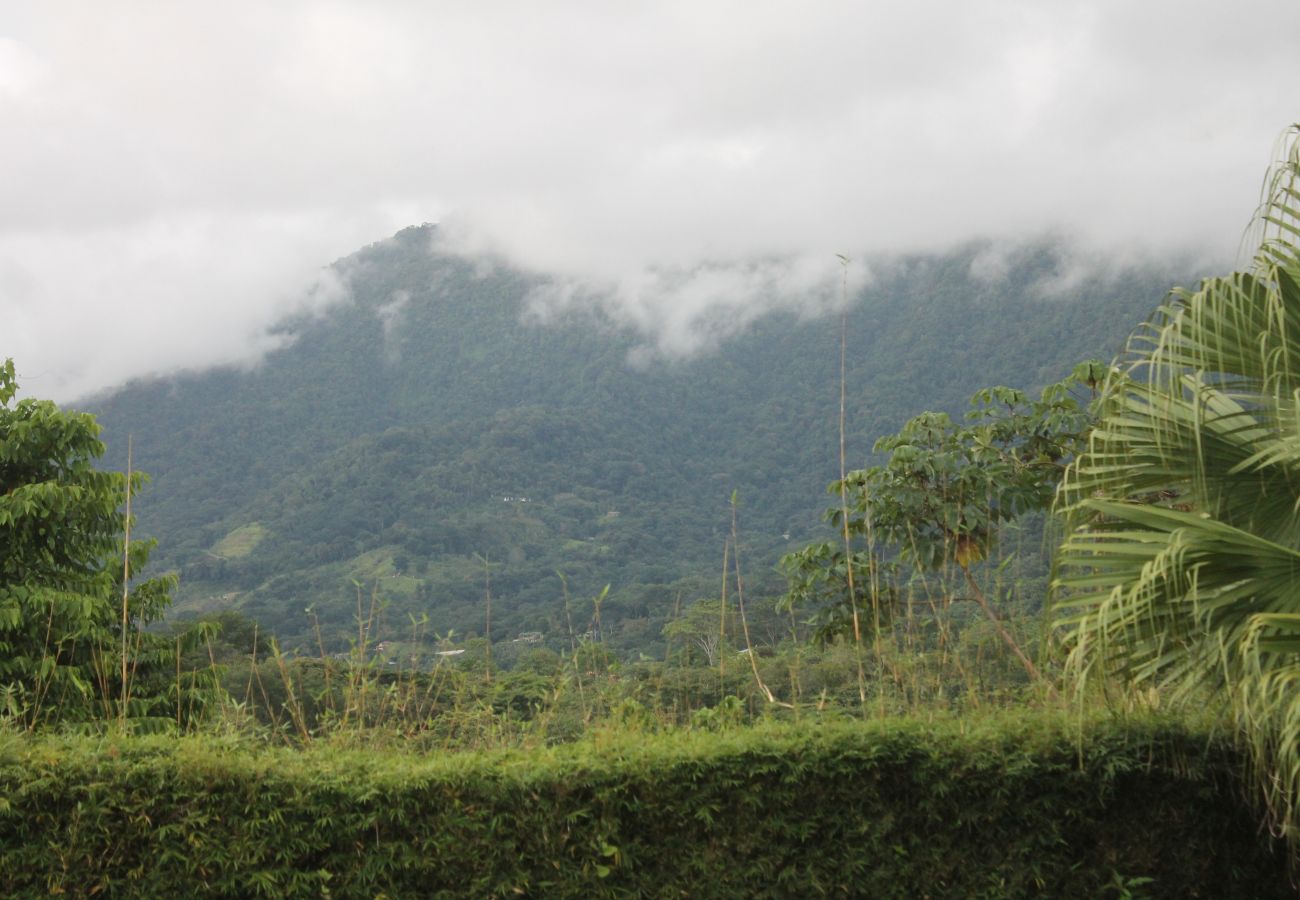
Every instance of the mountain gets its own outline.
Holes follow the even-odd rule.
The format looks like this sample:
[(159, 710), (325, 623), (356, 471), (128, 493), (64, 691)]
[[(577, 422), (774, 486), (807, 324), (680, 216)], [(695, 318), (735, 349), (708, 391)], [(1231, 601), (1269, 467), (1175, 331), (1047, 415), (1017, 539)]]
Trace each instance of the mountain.
[[(775, 560), (819, 532), (826, 485), (837, 473), (840, 317), (769, 312), (710, 352), (683, 360), (639, 358), (643, 337), (604, 314), (575, 310), (543, 320), (528, 313), (528, 298), (546, 279), (494, 263), (436, 252), (434, 226), (421, 226), (372, 245), (333, 265), (350, 289), (347, 302), (281, 323), (284, 344), (251, 369), (227, 368), (140, 381), (81, 405), (99, 416), (112, 465), (125, 468), (127, 436), (131, 434), (136, 468), (152, 473), (152, 484), (136, 503), (140, 531), (158, 537), (155, 565), (180, 571), (179, 611), (239, 607), (289, 643), (314, 641), (310, 607), (329, 643), (355, 631), (359, 597), (365, 617), (372, 593), (385, 604), (388, 634), (425, 614), (432, 632), (483, 633), (490, 591), (494, 639), (534, 630), (556, 646), (568, 645), (564, 574), (577, 630), (585, 630), (601, 585), (612, 585), (600, 617), (608, 644), (622, 652), (653, 652), (673, 607), (717, 591), (734, 490), (747, 585), (759, 603), (781, 590)], [(1072, 269), (1061, 245), (1045, 242), (1016, 250), (996, 277), (977, 277), (986, 247), (970, 246), (944, 255), (875, 261), (873, 281), (853, 298), (847, 315), (849, 466), (865, 464), (872, 442), (924, 408), (960, 410), (973, 390), (994, 383), (1032, 388), (1060, 378), (1082, 357), (1110, 357), (1176, 280), (1168, 271), (1127, 270), (1064, 287)]]

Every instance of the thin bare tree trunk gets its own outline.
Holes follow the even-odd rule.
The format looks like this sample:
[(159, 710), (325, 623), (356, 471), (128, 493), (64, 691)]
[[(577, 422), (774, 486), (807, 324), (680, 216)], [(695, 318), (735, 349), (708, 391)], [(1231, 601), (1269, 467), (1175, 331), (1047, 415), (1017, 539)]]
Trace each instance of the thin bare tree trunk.
[(973, 577), (968, 567), (964, 564), (959, 564), (963, 572), (966, 581), (975, 599), (1003, 641), (1020, 661), (1032, 680), (1044, 683), (1050, 697), (1055, 699), (1058, 695), (1052, 685), (1045, 680), (1033, 662), (1006, 628), (991, 606), (987, 597)]
[(126, 722), (127, 706), (129, 698), (128, 658), (129, 604), (129, 588), (130, 572), (129, 555), (131, 523), (132, 436), (128, 434), (128, 455), (126, 477), (126, 494), (123, 563), (123, 589), (121, 611), (121, 628), (120, 683), (121, 691), (119, 713), (119, 725), (124, 731)]

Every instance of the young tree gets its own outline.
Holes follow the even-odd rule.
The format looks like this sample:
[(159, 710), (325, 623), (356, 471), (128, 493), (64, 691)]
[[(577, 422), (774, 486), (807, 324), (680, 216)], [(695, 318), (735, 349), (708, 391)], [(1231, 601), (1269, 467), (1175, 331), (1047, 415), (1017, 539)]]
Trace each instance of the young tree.
[[(160, 663), (171, 659), (172, 642), (142, 632), (142, 626), (159, 619), (170, 602), (171, 577), (131, 582), (147, 559), (151, 543), (139, 541), (124, 546), (125, 519), (119, 510), (126, 499), (129, 477), (94, 466), (104, 449), (93, 416), (61, 410), (51, 401), (17, 398), (17, 383), (12, 359), (0, 366), (0, 714), (20, 718), (27, 726), (62, 718), (148, 716), (170, 701), (156, 675)], [(128, 489), (137, 490), (145, 476), (133, 472)]]
[[(856, 603), (869, 629), (887, 625), (901, 595), (898, 583), (912, 571), (932, 571), (953, 564), (961, 571), (966, 589), (1031, 675), (1037, 677), (1036, 667), (1004, 627), (970, 569), (991, 554), (1001, 525), (1027, 513), (1048, 509), (1067, 464), (1082, 447), (1091, 424), (1090, 401), (1093, 388), (1104, 378), (1105, 366), (1093, 360), (1078, 365), (1069, 377), (1044, 389), (1037, 399), (1007, 387), (986, 388), (973, 395), (966, 423), (955, 423), (946, 413), (925, 412), (908, 421), (897, 434), (881, 438), (874, 448), (889, 455), (885, 464), (847, 474), (847, 531), (858, 543), (849, 556), (841, 540), (816, 543), (785, 557), (782, 562), (791, 587), (783, 603), (818, 610), (817, 626), (822, 638), (845, 632), (852, 620), (850, 603)], [(826, 512), (838, 531), (845, 529), (844, 508), (836, 505)], [(839, 495), (842, 483), (834, 482), (827, 491)], [(847, 573), (850, 564), (854, 574), (852, 590)]]
[(717, 664), (719, 652), (727, 652), (729, 646), (720, 630), (725, 619), (722, 610), (721, 599), (711, 598), (698, 600), (688, 606), (682, 614), (663, 627), (663, 634), (686, 648), (688, 655), (698, 651), (703, 654), (707, 666), (712, 667)]

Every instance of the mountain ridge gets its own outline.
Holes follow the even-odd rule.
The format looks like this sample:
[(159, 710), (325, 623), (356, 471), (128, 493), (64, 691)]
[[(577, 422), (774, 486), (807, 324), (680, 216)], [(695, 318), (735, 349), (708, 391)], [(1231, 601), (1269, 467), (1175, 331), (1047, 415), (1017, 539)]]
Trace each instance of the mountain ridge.
[[(336, 638), (355, 611), (355, 581), (380, 588), (395, 622), (426, 613), (438, 631), (481, 632), (485, 580), (491, 579), (500, 631), (561, 632), (561, 571), (576, 598), (612, 585), (606, 620), (616, 645), (627, 651), (656, 648), (660, 624), (684, 592), (686, 603), (712, 589), (730, 519), (728, 499), (737, 492), (743, 554), (758, 594), (780, 590), (771, 569), (777, 557), (817, 533), (825, 486), (838, 469), (839, 318), (779, 310), (757, 317), (705, 355), (629, 362), (643, 336), (604, 313), (574, 310), (543, 320), (527, 315), (528, 297), (545, 280), (507, 266), (435, 252), (433, 226), (416, 226), (334, 263), (350, 283), (349, 299), (280, 326), (288, 340), (251, 370), (224, 369), (137, 382), (87, 405), (102, 421), (111, 465), (125, 467), (125, 434), (134, 434), (134, 465), (155, 477), (137, 504), (140, 531), (162, 539), (155, 560), (182, 573), (181, 611), (233, 603), (295, 643), (309, 638), (308, 605)], [(1062, 246), (1043, 242), (1013, 253), (1000, 280), (972, 276), (981, 246), (881, 263), (871, 284), (854, 292), (847, 315), (849, 465), (865, 464), (873, 441), (924, 408), (960, 410), (969, 393), (992, 382), (1030, 388), (1059, 379), (1081, 357), (1110, 355), (1174, 282), (1168, 274), (1145, 269), (1079, 285), (1070, 296), (1044, 297), (1041, 287), (1069, 268)], [(217, 552), (235, 534), (239, 556)]]

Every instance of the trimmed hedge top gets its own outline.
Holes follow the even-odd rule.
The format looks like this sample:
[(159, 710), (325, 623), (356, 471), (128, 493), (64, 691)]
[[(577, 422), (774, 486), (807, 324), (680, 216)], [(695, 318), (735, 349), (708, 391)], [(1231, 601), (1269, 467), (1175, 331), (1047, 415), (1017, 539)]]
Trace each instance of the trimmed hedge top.
[(1024, 713), (977, 720), (802, 723), (722, 732), (604, 733), (576, 745), (547, 750), (439, 755), (258, 747), (219, 738), (0, 738), (0, 886), (7, 896), (45, 894), (390, 897), (526, 895), (538, 896), (1073, 896), (1292, 897), (1283, 849), (1270, 846), (1236, 789), (1241, 762), (1225, 741), (1176, 721), (1118, 720)]

